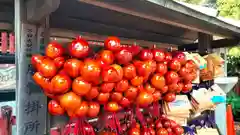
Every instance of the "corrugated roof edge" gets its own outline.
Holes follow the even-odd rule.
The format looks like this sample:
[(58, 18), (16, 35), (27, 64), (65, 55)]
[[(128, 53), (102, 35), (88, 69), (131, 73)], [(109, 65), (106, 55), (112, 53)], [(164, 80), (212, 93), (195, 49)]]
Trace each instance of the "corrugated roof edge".
[(191, 4), (179, 1), (176, 1), (176, 2), (188, 7), (195, 10), (205, 14), (209, 16), (216, 17), (218, 12), (218, 10), (213, 8), (208, 7), (200, 5)]
[(214, 16), (207, 15), (203, 13), (193, 9), (185, 5), (184, 5), (172, 0), (165, 0), (160, 2), (159, 0), (147, 0), (147, 1), (151, 2), (160, 6), (164, 6), (164, 7), (174, 11), (182, 13), (195, 18), (201, 19), (201, 20), (209, 22), (219, 27), (221, 27), (232, 31), (238, 33), (240, 33), (240, 26), (236, 26), (228, 23), (217, 18), (218, 17), (212, 17)]
[(217, 16), (218, 12), (218, 10), (210, 7), (206, 7), (201, 5), (196, 5), (183, 2), (181, 2), (175, 1), (177, 2), (188, 7), (200, 12), (213, 17), (217, 17), (217, 19), (218, 19), (225, 22), (226, 23), (239, 27), (240, 27), (240, 22), (239, 20), (235, 20), (230, 18), (220, 17), (222, 16)]

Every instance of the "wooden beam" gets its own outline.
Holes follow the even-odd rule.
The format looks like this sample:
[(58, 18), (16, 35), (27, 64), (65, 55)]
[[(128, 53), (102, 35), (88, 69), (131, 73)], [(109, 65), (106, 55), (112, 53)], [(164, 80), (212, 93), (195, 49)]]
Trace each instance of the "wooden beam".
[[(211, 42), (211, 46), (212, 48), (216, 48), (229, 47), (238, 45), (240, 41), (240, 39), (236, 38), (232, 38), (234, 39), (225, 39), (215, 40)], [(185, 49), (187, 51), (193, 51), (198, 49), (198, 43), (194, 43), (192, 44), (188, 44), (182, 45), (178, 47), (179, 50), (183, 50)]]
[[(68, 42), (72, 41), (72, 39), (76, 38), (77, 35), (81, 35), (84, 39), (88, 40), (97, 41), (103, 42), (107, 37), (106, 35), (100, 35), (92, 33), (85, 32), (81, 32), (69, 30), (53, 28), (51, 28), (50, 31), (50, 36), (52, 39), (56, 38), (56, 39), (64, 42)], [(128, 45), (133, 44), (135, 43), (144, 47), (150, 47), (155, 44), (158, 48), (167, 49), (171, 47), (172, 47), (173, 50), (177, 50), (177, 45), (164, 43), (154, 42), (144, 40), (140, 40), (125, 38), (120, 37), (121, 43), (122, 44), (126, 44)]]

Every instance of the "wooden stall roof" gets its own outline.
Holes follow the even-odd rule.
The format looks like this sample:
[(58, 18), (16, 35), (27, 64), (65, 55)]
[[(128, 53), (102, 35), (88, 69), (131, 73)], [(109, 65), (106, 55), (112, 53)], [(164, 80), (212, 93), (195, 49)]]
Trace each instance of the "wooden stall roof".
[(228, 23), (213, 16), (208, 15), (171, 0), (100, 0), (60, 0), (59, 8), (50, 15), (50, 26), (54, 28), (62, 28), (72, 30), (99, 34), (102, 35), (112, 35), (132, 39), (145, 40), (155, 42), (159, 42), (179, 45), (192, 44), (195, 42), (198, 37), (198, 32), (214, 35), (216, 35), (235, 40), (240, 38), (240, 27)]
[[(158, 42), (179, 45), (193, 45), (198, 37), (198, 32), (221, 36), (228, 39), (225, 41), (234, 41), (235, 45), (237, 44), (240, 37), (240, 26), (233, 25), (225, 21), (214, 16), (202, 13), (201, 12), (183, 4), (170, 0), (28, 0), (26, 3), (26, 8), (29, 2), (35, 1), (32, 8), (42, 13), (44, 8), (40, 7), (45, 4), (51, 7), (51, 5), (58, 5), (57, 3), (60, 3), (57, 10), (50, 14), (50, 28), (70, 29), (69, 30), (93, 33), (100, 35), (113, 35), (130, 39), (134, 39), (154, 42)], [(0, 0), (0, 22), (13, 22), (14, 18), (14, 0)], [(34, 21), (31, 20), (39, 20), (38, 23), (45, 17), (49, 16), (49, 13), (44, 16), (40, 16), (31, 12), (33, 18), (28, 18), (29, 23)], [(219, 45), (214, 45), (214, 47), (219, 47), (230, 46), (224, 42), (224, 44)]]

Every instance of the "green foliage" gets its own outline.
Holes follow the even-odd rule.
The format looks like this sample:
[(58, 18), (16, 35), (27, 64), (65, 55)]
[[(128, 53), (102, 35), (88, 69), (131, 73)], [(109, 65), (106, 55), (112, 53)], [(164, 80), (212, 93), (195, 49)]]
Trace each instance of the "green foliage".
[(238, 57), (240, 57), (240, 46), (235, 46), (237, 47), (233, 47), (229, 49), (228, 54), (228, 55)]
[(178, 0), (180, 1), (193, 4), (198, 4), (202, 2), (204, 0)]
[(217, 0), (217, 5), (218, 9), (220, 12), (220, 16), (231, 18), (238, 19), (239, 21), (240, 17), (240, 0)]
[[(232, 106), (232, 108), (234, 116), (236, 116), (240, 111), (240, 106), (239, 101), (240, 103), (240, 98), (234, 91), (230, 91), (227, 95), (227, 104), (231, 104)], [(239, 120), (239, 115), (238, 118)]]
[[(215, 5), (215, 6), (212, 7), (218, 6), (217, 7), (217, 8), (219, 11), (219, 15), (221, 16), (235, 19), (240, 20), (240, 0), (177, 0), (180, 1), (185, 2), (193, 4), (206, 4)], [(216, 2), (216, 5), (214, 3)]]
[(227, 59), (227, 69), (228, 67), (227, 71), (228, 71), (227, 75), (230, 76), (238, 76), (240, 79), (240, 57), (238, 56), (228, 56)]
[[(233, 90), (231, 91), (227, 94), (227, 103), (232, 105), (232, 108), (235, 120), (240, 121), (240, 96)], [(240, 56), (236, 56), (228, 55), (227, 58), (227, 69), (228, 67), (227, 71), (228, 71), (227, 75), (230, 76), (238, 76), (240, 79)], [(236, 87), (238, 87), (237, 85)]]

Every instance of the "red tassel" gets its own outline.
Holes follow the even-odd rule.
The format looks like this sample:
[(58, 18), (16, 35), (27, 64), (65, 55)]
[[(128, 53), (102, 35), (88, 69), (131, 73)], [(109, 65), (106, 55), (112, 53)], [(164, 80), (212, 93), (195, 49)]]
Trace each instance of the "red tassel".
[(92, 127), (91, 129), (91, 134), (89, 135), (95, 135), (94, 129)]
[(81, 119), (80, 117), (78, 120), (77, 118), (77, 121), (75, 123), (74, 130), (74, 134), (77, 135), (79, 134), (79, 127), (81, 127), (80, 123)]
[(136, 127), (136, 120), (134, 118), (133, 110), (131, 110), (130, 115), (130, 122), (132, 127)]
[(73, 118), (70, 118), (69, 122), (65, 128), (66, 128), (65, 133), (64, 131), (64, 135), (68, 135), (72, 133), (71, 130), (72, 128)]
[(76, 122), (74, 131), (74, 135), (95, 135), (95, 133), (92, 126), (89, 124), (85, 118), (78, 118), (77, 122)]
[(114, 124), (113, 118), (112, 114), (109, 114), (108, 117), (109, 118), (106, 120), (110, 122), (106, 122), (110, 124), (106, 125), (106, 127), (111, 129), (111, 130), (115, 129)]
[(137, 105), (136, 110), (136, 116), (137, 118), (140, 122), (142, 126), (146, 126), (146, 122), (145, 122), (143, 114), (140, 112), (140, 109)]
[[(82, 131), (82, 135), (86, 135), (87, 134), (86, 131), (87, 130), (85, 130), (82, 128), (81, 128), (83, 132)], [(84, 121), (81, 121), (81, 124), (83, 128), (84, 126)]]
[(122, 132), (122, 130), (121, 125), (119, 120), (116, 116), (116, 112), (115, 114), (114, 112), (113, 117), (114, 118), (117, 131), (117, 132), (121, 134)]
[[(116, 113), (111, 113), (108, 115), (108, 119), (105, 121), (107, 121), (105, 126), (106, 128), (110, 128), (111, 133), (112, 132), (115, 132), (116, 134), (117, 135), (122, 134), (122, 130), (120, 122), (116, 115)], [(107, 124), (108, 123), (110, 124)]]
[(154, 102), (153, 105), (153, 111), (154, 109), (153, 113), (154, 111), (154, 116), (158, 118), (160, 115), (160, 106), (158, 102)]
[(64, 134), (68, 135), (69, 134), (71, 133), (71, 128), (69, 126), (69, 124), (68, 124), (65, 131), (64, 130)]

